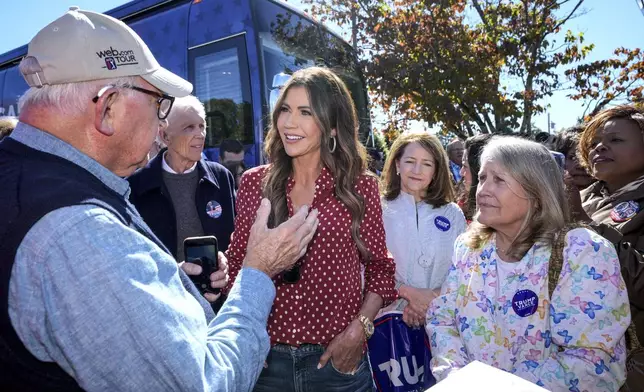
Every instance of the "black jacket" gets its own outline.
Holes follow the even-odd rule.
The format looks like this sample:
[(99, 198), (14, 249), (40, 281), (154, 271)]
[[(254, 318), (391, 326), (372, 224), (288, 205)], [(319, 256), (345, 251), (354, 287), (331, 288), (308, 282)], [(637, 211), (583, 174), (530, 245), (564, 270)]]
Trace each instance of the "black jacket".
[[(0, 143), (0, 232), (0, 388), (4, 391), (77, 391), (82, 390), (75, 380), (55, 363), (41, 361), (28, 351), (13, 328), (8, 312), (9, 284), (16, 253), (24, 237), (35, 223), (50, 212), (67, 206), (87, 204), (93, 204), (108, 210), (125, 225), (138, 232), (167, 252), (163, 245), (145, 226), (123, 196), (110, 189), (96, 177), (82, 167), (60, 157), (33, 149), (8, 137)], [(202, 307), (207, 321), (214, 319), (214, 313), (185, 273), (179, 269), (179, 276), (187, 291), (195, 297)], [(61, 311), (75, 311), (75, 309), (61, 309)]]
[[(223, 166), (217, 163), (201, 159), (197, 164), (196, 170), (200, 173), (195, 198), (195, 203), (203, 229), (204, 235), (213, 235), (217, 238), (220, 251), (225, 251), (230, 243), (230, 237), (234, 229), (235, 205), (234, 179), (231, 173)], [(129, 198), (154, 233), (175, 256), (177, 250), (177, 223), (174, 209), (169, 192), (163, 180), (162, 157), (166, 150), (164, 149), (144, 167), (128, 178), (132, 190)], [(212, 208), (221, 205), (221, 214)], [(208, 205), (213, 217), (209, 216), (207, 209)]]

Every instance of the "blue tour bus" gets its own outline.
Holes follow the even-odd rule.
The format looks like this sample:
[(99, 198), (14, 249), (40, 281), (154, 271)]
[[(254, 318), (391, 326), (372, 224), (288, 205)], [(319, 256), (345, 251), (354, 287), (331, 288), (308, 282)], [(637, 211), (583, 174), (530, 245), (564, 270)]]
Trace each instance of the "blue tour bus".
[[(276, 0), (135, 0), (106, 13), (124, 21), (140, 35), (162, 66), (194, 83), (193, 93), (205, 104), (207, 116), (207, 132), (205, 152), (209, 159), (218, 161), (218, 146), (223, 139), (230, 138), (242, 141), (246, 149), (245, 164), (255, 166), (262, 163), (261, 150), (270, 107), (287, 75), (295, 70), (314, 65), (324, 65), (337, 71), (351, 90), (360, 118), (360, 138), (365, 142), (371, 131), (371, 126), (366, 89), (351, 46), (317, 22), (283, 2)], [(28, 88), (17, 68), (21, 59), (27, 52), (26, 45), (0, 55), (0, 115), (18, 115), (17, 100)]]

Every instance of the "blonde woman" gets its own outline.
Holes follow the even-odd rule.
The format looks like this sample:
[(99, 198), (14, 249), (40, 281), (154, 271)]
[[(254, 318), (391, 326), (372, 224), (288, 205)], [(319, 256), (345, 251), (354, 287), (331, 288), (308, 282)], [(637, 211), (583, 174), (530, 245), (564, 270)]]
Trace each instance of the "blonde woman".
[[(615, 250), (607, 240), (586, 228), (568, 229), (569, 216), (560, 169), (546, 148), (536, 143), (516, 138), (492, 138), (482, 153), (477, 196), (478, 211), (468, 231), (456, 241), (452, 267), (440, 295), (430, 306), (426, 328), (433, 356), (431, 370), (438, 381), (472, 361), (477, 360), (507, 371), (552, 391), (617, 391), (625, 380), (625, 332), (630, 322), (628, 297)], [(559, 264), (560, 268), (549, 283), (549, 271)], [(556, 244), (561, 244), (561, 250), (551, 251)]]

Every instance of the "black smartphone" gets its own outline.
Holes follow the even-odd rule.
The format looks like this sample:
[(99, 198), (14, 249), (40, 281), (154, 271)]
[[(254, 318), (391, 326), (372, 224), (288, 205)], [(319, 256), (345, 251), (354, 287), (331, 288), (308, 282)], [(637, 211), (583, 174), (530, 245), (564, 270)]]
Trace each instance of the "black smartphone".
[(201, 237), (189, 237), (184, 240), (184, 261), (200, 265), (202, 268), (202, 273), (198, 275), (189, 276), (202, 293), (211, 293), (218, 294), (221, 289), (215, 289), (210, 286), (210, 275), (214, 272), (218, 270), (218, 243), (216, 237), (212, 236), (205, 236)]

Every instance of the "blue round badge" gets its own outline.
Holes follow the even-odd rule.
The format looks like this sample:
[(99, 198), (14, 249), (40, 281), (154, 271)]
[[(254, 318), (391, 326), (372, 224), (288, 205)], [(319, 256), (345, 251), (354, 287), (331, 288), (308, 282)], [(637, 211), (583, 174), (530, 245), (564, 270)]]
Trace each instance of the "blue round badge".
[(209, 217), (215, 219), (219, 218), (222, 214), (222, 208), (220, 204), (216, 201), (212, 200), (208, 202), (206, 207), (206, 211)]
[(445, 217), (441, 216), (437, 216), (434, 221), (436, 227), (440, 230), (444, 232), (447, 232), (451, 228), (451, 224), (449, 220)]
[(620, 223), (628, 220), (635, 216), (639, 212), (640, 208), (638, 203), (634, 201), (623, 202), (616, 205), (610, 213), (610, 216), (614, 222)]
[(538, 307), (538, 297), (534, 291), (528, 290), (520, 290), (513, 296), (512, 303), (512, 307), (516, 314), (522, 317), (527, 317), (535, 313)]

